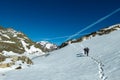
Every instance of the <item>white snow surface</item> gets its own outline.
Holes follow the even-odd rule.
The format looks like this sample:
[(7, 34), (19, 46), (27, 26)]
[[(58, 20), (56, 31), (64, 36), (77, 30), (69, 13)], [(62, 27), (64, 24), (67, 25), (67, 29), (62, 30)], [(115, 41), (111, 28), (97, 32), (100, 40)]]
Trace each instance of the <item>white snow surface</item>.
[(28, 48), (26, 47), (30, 44), (28, 44), (23, 40), (21, 40), (21, 42), (26, 52), (27, 51), (28, 53)]
[(28, 44), (23, 40), (21, 40), (21, 42), (24, 48), (27, 53), (35, 53), (36, 52), (43, 53), (40, 49), (35, 47), (34, 45), (30, 46), (30, 48), (29, 50), (27, 46), (30, 44)]
[[(116, 26), (120, 26), (120, 24), (115, 24), (117, 25), (113, 25), (109, 27), (104, 29), (105, 30), (107, 30), (115, 27)], [(116, 27), (118, 28), (115, 29), (120, 30), (120, 28)]]
[(12, 51), (7, 52), (9, 51), (2, 51), (3, 55), (8, 56), (12, 56), (16, 55), (17, 56), (21, 56), (17, 53), (15, 53)]
[[(37, 57), (33, 59), (34, 65), (31, 66), (31, 67), (20, 70), (12, 70), (8, 72), (0, 72), (0, 80), (120, 80), (120, 31), (115, 31), (111, 33), (106, 35), (101, 36), (97, 36), (90, 39), (82, 42), (80, 43), (69, 44), (69, 45), (61, 49), (51, 52), (49, 56), (44, 57)], [(88, 57), (84, 55), (83, 54), (83, 47), (80, 46), (86, 46), (90, 48), (89, 56)], [(80, 55), (77, 57), (78, 53)]]
[(54, 49), (58, 47), (56, 45), (51, 43), (47, 41), (41, 41), (36, 43), (39, 44), (43, 46), (45, 46), (43, 47), (49, 49), (54, 48)]
[(15, 42), (11, 41), (0, 41), (0, 42), (9, 43), (15, 44)]
[(0, 35), (9, 39), (11, 38), (7, 35), (1, 32), (0, 31)]

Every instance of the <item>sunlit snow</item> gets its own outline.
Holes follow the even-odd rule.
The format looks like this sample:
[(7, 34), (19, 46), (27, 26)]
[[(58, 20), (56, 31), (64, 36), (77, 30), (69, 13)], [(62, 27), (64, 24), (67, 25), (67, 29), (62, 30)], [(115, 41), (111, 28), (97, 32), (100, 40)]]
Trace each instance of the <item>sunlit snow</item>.
[[(115, 31), (111, 33), (106, 35), (101, 36), (97, 36), (85, 41), (84, 41), (80, 43), (69, 44), (69, 45), (61, 49), (51, 52), (49, 56), (37, 57), (33, 59), (34, 65), (33, 65), (28, 68), (23, 69), (19, 70), (12, 70), (8, 72), (5, 72), (1, 71), (0, 74), (0, 80), (120, 80), (120, 75), (119, 77), (120, 71), (120, 31)], [(83, 47), (85, 46), (90, 48), (90, 52), (88, 58), (87, 56), (83, 54)], [(77, 54), (80, 54), (80, 56), (77, 56)]]

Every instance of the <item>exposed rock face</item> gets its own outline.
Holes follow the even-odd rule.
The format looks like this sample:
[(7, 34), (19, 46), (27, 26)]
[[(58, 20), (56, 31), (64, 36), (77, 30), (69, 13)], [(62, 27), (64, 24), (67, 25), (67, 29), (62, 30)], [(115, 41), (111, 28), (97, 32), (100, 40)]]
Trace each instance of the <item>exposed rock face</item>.
[(18, 67), (14, 68), (16, 69), (22, 69), (22, 67), (20, 66)]
[[(5, 68), (10, 67), (16, 64), (17, 61), (21, 61), (23, 63), (19, 63), (19, 66), (23, 66), (21, 65), (25, 63), (29, 65), (33, 64), (32, 59), (31, 61), (28, 57), (24, 56), (6, 56), (4, 60), (3, 61), (2, 60), (0, 64), (0, 68)], [(7, 59), (11, 60), (8, 62), (6, 62)]]
[(1, 63), (0, 66), (0, 68), (5, 68), (10, 67), (15, 64), (13, 63)]
[(11, 59), (12, 57), (12, 61), (15, 62), (20, 60), (24, 63), (25, 62), (28, 64), (33, 64), (33, 63), (28, 57), (24, 56), (10, 56)]
[(42, 54), (43, 54), (43, 51), (40, 45), (38, 44), (37, 44), (31, 40), (24, 34), (21, 32), (16, 31), (11, 28), (6, 28), (0, 27), (0, 68), (5, 68), (14, 66), (18, 67), (18, 65), (20, 70), (20, 66), (22, 69), (22, 66), (32, 65), (33, 63), (31, 59), (30, 60), (29, 55), (34, 55), (35, 53)]
[(100, 36), (111, 33), (112, 32), (118, 30), (120, 30), (120, 24), (116, 24), (116, 25), (111, 26), (107, 28), (102, 29), (98, 31), (90, 33), (90, 34), (84, 36), (74, 40), (69, 40), (63, 43), (59, 46), (61, 48), (66, 46), (70, 43), (68, 42), (72, 43), (81, 42), (85, 40), (89, 39), (96, 36), (96, 35)]
[(58, 47), (61, 48), (62, 48), (68, 45), (69, 44), (68, 41), (63, 43)]
[(1, 52), (0, 55), (0, 62), (4, 61), (6, 58), (4, 55), (3, 56)]
[(36, 49), (35, 48), (33, 52), (38, 51), (38, 52), (42, 52), (41, 48), (42, 47), (31, 40), (24, 34), (22, 32), (18, 32), (14, 30), (11, 28), (6, 28), (0, 27), (0, 52), (5, 51), (9, 51), (7, 52), (12, 51), (13, 51), (13, 52), (21, 54), (25, 52), (31, 51), (31, 47), (37, 48)]

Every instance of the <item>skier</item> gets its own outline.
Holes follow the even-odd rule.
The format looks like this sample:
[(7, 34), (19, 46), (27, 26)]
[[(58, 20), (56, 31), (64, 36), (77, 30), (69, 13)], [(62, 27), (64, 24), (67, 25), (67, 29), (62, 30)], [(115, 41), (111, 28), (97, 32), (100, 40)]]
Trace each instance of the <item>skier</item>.
[(87, 47), (85, 48), (84, 49), (84, 54), (88, 56), (89, 52), (89, 48)]

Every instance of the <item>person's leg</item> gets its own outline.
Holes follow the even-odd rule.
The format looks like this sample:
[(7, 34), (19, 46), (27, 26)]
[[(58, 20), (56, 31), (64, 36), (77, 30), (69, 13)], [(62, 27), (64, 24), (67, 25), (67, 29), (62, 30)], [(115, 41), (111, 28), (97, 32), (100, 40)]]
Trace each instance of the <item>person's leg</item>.
[(87, 51), (85, 51), (85, 55), (87, 55)]
[(88, 51), (86, 52), (87, 54), (88, 57)]
[(84, 54), (85, 56), (86, 52), (84, 49)]

